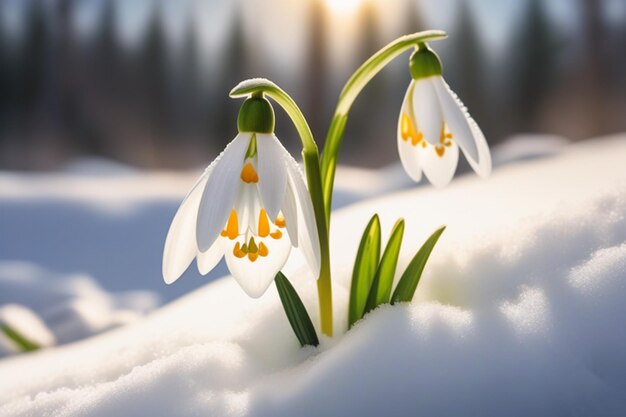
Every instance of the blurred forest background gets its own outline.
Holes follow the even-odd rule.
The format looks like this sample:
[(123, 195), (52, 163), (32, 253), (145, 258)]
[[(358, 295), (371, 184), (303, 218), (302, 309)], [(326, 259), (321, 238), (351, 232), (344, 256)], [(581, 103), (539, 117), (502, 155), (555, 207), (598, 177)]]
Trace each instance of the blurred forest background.
[[(0, 169), (54, 169), (77, 157), (100, 157), (144, 168), (178, 168), (206, 164), (236, 133), (236, 117), (240, 102), (228, 98), (228, 91), (242, 79), (259, 76), (270, 78), (287, 90), (302, 107), (318, 140), (322, 142), (341, 87), (362, 61), (397, 36), (431, 28), (447, 30), (451, 38), (431, 44), (442, 56), (445, 76), (482, 127), (491, 145), (519, 132), (555, 133), (575, 140), (626, 130), (626, 2), (622, 0), (442, 0), (436, 1), (416, 0), (204, 0), (0, 0)], [(395, 138), (397, 116), (409, 79), (408, 54), (380, 74), (357, 101), (349, 119), (341, 162), (379, 167), (396, 159)], [(296, 151), (299, 145), (290, 123), (277, 108), (277, 132), (289, 148)]]

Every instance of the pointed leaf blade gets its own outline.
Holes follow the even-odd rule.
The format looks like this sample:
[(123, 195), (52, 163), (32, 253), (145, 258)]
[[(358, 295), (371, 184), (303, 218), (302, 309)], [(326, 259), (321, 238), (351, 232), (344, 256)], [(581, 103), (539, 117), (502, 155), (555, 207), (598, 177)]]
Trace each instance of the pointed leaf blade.
[(0, 329), (5, 336), (13, 342), (21, 352), (28, 352), (40, 349), (40, 345), (30, 340), (24, 336), (14, 328), (6, 324), (0, 324)]
[(394, 278), (405, 226), (403, 219), (399, 219), (396, 223), (393, 228), (388, 242), (383, 253), (380, 263), (377, 269), (372, 283), (363, 315), (374, 309), (381, 304), (389, 303)]
[(282, 305), (292, 328), (302, 347), (307, 345), (318, 346), (319, 340), (312, 322), (307, 312), (305, 307), (296, 291), (287, 278), (282, 272), (278, 272), (275, 278), (276, 285)]
[(427, 261), (435, 245), (446, 227), (442, 226), (433, 233), (425, 242), (411, 261), (400, 279), (391, 299), (392, 305), (398, 302), (410, 302), (413, 297)]
[(381, 243), (381, 233), (379, 217), (375, 214), (368, 223), (363, 233), (357, 253), (353, 270), (350, 294), (348, 325), (350, 329), (354, 323), (360, 319), (363, 315), (370, 289), (380, 257)]

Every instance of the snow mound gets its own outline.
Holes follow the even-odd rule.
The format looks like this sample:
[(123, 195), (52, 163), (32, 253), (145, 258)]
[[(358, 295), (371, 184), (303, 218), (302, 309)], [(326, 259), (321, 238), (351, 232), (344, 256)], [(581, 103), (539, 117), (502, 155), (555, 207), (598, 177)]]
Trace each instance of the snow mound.
[[(128, 291), (116, 293), (107, 293), (89, 276), (82, 274), (67, 275), (56, 274), (28, 263), (20, 262), (0, 262), (0, 307), (9, 303), (17, 303), (43, 321), (58, 343), (67, 343), (82, 339), (115, 327), (133, 322), (156, 308), (160, 301), (157, 295), (149, 291)], [(16, 328), (25, 331), (31, 331), (40, 335), (39, 326), (29, 320), (18, 320), (19, 324)], [(39, 343), (46, 346), (50, 343)]]
[[(155, 415), (184, 416), (451, 416), (466, 415), (489, 416), (622, 416), (626, 407), (626, 302), (626, 186), (626, 138), (613, 138), (568, 147), (556, 156), (501, 167), (486, 182), (467, 175), (442, 191), (425, 187), (359, 203), (335, 213), (332, 228), (332, 245), (337, 338), (323, 339), (320, 348), (299, 349), (273, 289), (257, 301), (247, 298), (231, 278), (219, 279), (132, 324), (80, 342), (0, 361), (0, 416), (132, 416)], [(440, 224), (448, 225), (429, 262), (413, 303), (379, 308), (345, 334), (349, 275), (362, 229), (374, 212), (378, 212), (387, 235), (397, 217), (406, 218), (405, 239), (400, 259), (400, 271), (427, 236)], [(287, 272), (317, 323), (315, 284), (292, 258)]]

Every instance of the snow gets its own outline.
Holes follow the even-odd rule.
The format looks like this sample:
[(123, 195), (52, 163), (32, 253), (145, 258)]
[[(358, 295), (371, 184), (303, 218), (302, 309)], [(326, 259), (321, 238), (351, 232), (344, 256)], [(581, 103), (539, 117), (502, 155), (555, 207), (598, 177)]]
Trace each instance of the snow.
[[(514, 158), (518, 161), (500, 167), (485, 181), (469, 175), (458, 178), (445, 190), (421, 187), (364, 200), (333, 213), (332, 236), (336, 338), (323, 338), (320, 348), (299, 349), (273, 288), (258, 300), (249, 299), (230, 277), (219, 278), (125, 326), (74, 343), (0, 360), (0, 416), (132, 416), (155, 415), (190, 416), (375, 416), (380, 415), (621, 416), (626, 408), (626, 329), (622, 324), (626, 311), (626, 172), (626, 136), (619, 136), (563, 147), (538, 159)], [(349, 277), (361, 231), (373, 213), (378, 212), (386, 236), (398, 216), (406, 219), (405, 239), (400, 258), (400, 272), (426, 237), (440, 224), (448, 225), (427, 266), (413, 303), (377, 309), (345, 334)], [(184, 194), (190, 181), (170, 174), (139, 179), (136, 174), (128, 177), (128, 196), (109, 203), (106, 186), (81, 203), (100, 213), (98, 227), (131, 227), (130, 244), (119, 239), (122, 250), (151, 239), (160, 250), (169, 219), (164, 213), (152, 216), (158, 198), (171, 192), (172, 202)], [(317, 323), (315, 283), (295, 256), (285, 269)], [(66, 178), (37, 178), (12, 189), (12, 201), (35, 201), (48, 180), (66, 184)], [(55, 275), (52, 258), (32, 254), (31, 261), (44, 266), (42, 275)], [(161, 281), (160, 274), (143, 265), (144, 277), (135, 277), (138, 290), (144, 281)], [(120, 268), (99, 269), (99, 273), (115, 281)], [(116, 204), (137, 212), (130, 221), (117, 211)], [(13, 248), (1, 242), (4, 268)], [(153, 180), (167, 180), (133, 190), (140, 180), (145, 184)], [(144, 216), (151, 216), (141, 227), (132, 224)], [(159, 219), (158, 231), (144, 230)], [(67, 279), (68, 271), (60, 271), (58, 279)], [(195, 281), (195, 277), (183, 276), (179, 281)], [(17, 202), (10, 214), (17, 219)], [(62, 209), (46, 215), (62, 215)], [(117, 291), (133, 289), (119, 285)], [(45, 206), (36, 214), (44, 216)]]
[[(30, 263), (5, 261), (0, 263), (0, 304), (17, 303), (22, 307), (30, 310), (44, 321), (58, 343), (66, 343), (81, 339), (136, 320), (159, 305), (159, 299), (153, 292), (136, 290), (116, 293), (108, 293), (92, 278), (84, 274), (64, 275), (56, 274)], [(29, 328), (27, 324), (15, 326), (17, 328)]]

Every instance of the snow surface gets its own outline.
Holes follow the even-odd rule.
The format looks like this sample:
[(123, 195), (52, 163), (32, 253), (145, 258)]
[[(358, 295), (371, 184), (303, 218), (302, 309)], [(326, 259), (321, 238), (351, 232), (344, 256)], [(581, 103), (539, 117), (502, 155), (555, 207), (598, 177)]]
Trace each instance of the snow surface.
[[(300, 349), (272, 288), (260, 300), (249, 299), (230, 277), (220, 278), (128, 325), (75, 343), (0, 360), (0, 416), (132, 416), (155, 415), (186, 416), (408, 416), (423, 415), (530, 416), (622, 416), (626, 409), (626, 302), (626, 137), (614, 137), (567, 147), (554, 156), (502, 166), (487, 181), (466, 175), (442, 190), (424, 187), (364, 201), (333, 214), (332, 243), (337, 338), (324, 340), (319, 348)], [(377, 309), (346, 334), (348, 281), (360, 233), (373, 212), (378, 212), (386, 235), (398, 216), (407, 220), (400, 266), (404, 267), (425, 238), (440, 224), (448, 225), (427, 266), (413, 303)], [(296, 256), (285, 269), (317, 322), (315, 283)], [(157, 272), (148, 279), (161, 280)]]
[[(14, 303), (33, 312), (38, 318), (43, 321), (58, 343), (72, 342), (136, 320), (159, 305), (159, 298), (151, 291), (127, 291), (116, 293), (109, 293), (102, 289), (97, 282), (90, 277), (82, 274), (63, 276), (25, 262), (0, 262), (0, 306)], [(14, 324), (16, 330), (29, 331), (29, 324), (17, 318)], [(9, 352), (0, 352), (0, 357)]]

